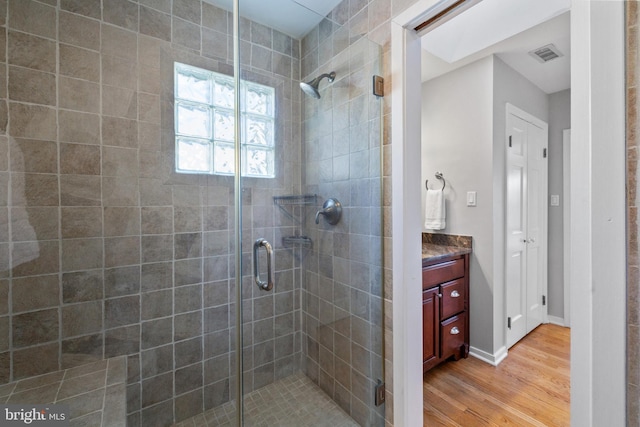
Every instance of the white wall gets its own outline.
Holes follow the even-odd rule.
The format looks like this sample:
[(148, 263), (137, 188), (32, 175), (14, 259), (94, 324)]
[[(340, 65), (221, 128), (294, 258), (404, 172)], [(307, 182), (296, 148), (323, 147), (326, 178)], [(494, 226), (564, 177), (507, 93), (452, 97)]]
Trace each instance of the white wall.
[(571, 97), (572, 146), (571, 159), (571, 295), (571, 424), (575, 426), (625, 426), (625, 359), (626, 309), (625, 166), (625, 87), (624, 83), (625, 57), (624, 2), (575, 0), (572, 2), (571, 43), (572, 92)]
[(421, 48), (420, 41), (415, 31), (408, 31), (403, 27), (422, 10), (431, 6), (438, 0), (418, 0), (415, 5), (396, 18), (391, 24), (392, 46), (390, 64), (393, 77), (391, 96), (391, 110), (398, 121), (391, 124), (391, 168), (392, 174), (391, 185), (392, 199), (391, 216), (393, 237), (385, 252), (385, 259), (390, 247), (392, 254), (392, 310), (384, 312), (386, 316), (392, 315), (393, 341), (393, 351), (386, 355), (393, 360), (391, 377), (393, 422), (397, 427), (423, 425), (422, 394), (422, 375), (415, 375), (422, 370), (422, 322), (418, 321), (422, 315), (421, 261), (420, 210), (420, 158), (421, 134), (420, 57)]
[[(446, 194), (447, 204), (447, 226), (443, 233), (473, 236), (473, 251), (470, 268), (470, 342), (472, 349), (487, 353), (490, 360), (498, 360), (504, 351), (506, 320), (504, 302), (504, 151), (506, 120), (506, 103), (510, 103), (546, 122), (549, 120), (549, 101), (547, 95), (497, 57), (490, 56), (424, 83), (422, 89), (423, 112), (422, 119), (423, 138), (422, 151), (422, 210), (424, 214), (424, 180), (429, 179), (431, 188), (436, 188), (441, 184), (433, 177), (436, 171), (442, 172), (447, 182)], [(466, 207), (466, 191), (477, 191), (477, 207)]]
[(570, 119), (570, 101), (571, 93), (569, 89), (549, 95), (549, 160), (548, 164), (549, 178), (549, 195), (560, 195), (560, 205), (556, 207), (549, 206), (548, 233), (549, 256), (548, 261), (548, 315), (564, 319), (564, 235), (563, 218), (565, 202), (565, 196), (563, 192), (563, 130), (571, 128)]

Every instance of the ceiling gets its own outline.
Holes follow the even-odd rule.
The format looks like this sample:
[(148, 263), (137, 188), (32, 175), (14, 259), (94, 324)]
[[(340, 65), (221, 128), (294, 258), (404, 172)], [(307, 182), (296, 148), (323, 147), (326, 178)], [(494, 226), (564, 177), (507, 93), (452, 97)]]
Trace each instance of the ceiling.
[[(475, 5), (423, 35), (422, 81), (426, 81), (487, 56), (494, 54), (547, 93), (553, 93), (570, 87), (570, 75), (569, 0), (482, 0)], [(241, 16), (278, 30), (299, 40), (316, 26), (339, 4), (341, 0), (240, 0)], [(527, 52), (550, 43), (554, 44), (565, 56), (543, 64), (532, 57)], [(203, 0), (230, 11), (233, 5), (233, 0)]]
[[(278, 30), (297, 39), (301, 38), (317, 25), (339, 4), (341, 0), (240, 0), (240, 15), (253, 21)], [(203, 0), (209, 3), (229, 11), (233, 9), (233, 0)]]
[[(422, 80), (426, 81), (485, 57), (494, 54), (537, 86), (546, 93), (553, 93), (570, 87), (570, 35), (569, 0), (482, 0), (481, 2), (422, 36), (423, 53), (422, 58)], [(553, 43), (564, 56), (545, 63), (540, 62), (529, 54), (529, 51)]]

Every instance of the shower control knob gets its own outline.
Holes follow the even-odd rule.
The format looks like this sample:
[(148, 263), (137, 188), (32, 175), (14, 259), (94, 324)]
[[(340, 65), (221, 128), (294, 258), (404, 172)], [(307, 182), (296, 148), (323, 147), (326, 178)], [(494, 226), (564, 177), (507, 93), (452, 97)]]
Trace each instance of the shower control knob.
[(326, 221), (331, 225), (334, 225), (338, 223), (341, 217), (342, 211), (342, 206), (338, 199), (330, 198), (325, 201), (321, 210), (317, 211), (315, 218), (315, 223), (319, 224), (320, 215), (324, 216)]

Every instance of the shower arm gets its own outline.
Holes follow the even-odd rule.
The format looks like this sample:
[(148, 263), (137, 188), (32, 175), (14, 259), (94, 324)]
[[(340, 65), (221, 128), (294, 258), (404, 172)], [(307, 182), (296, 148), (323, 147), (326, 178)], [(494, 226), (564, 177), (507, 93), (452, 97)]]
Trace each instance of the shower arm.
[(332, 73), (324, 73), (319, 76), (315, 79), (314, 80), (320, 81), (324, 78), (327, 77), (329, 82), (333, 82), (335, 78), (336, 74), (335, 72), (330, 72)]

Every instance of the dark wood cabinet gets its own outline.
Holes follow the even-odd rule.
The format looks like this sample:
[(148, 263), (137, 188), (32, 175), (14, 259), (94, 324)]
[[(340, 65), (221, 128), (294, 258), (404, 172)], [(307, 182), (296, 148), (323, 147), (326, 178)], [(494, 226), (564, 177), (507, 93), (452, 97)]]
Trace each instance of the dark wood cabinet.
[(448, 359), (456, 360), (468, 357), (469, 345), (469, 254), (444, 257), (429, 261), (423, 261), (422, 279), (423, 309), (423, 373), (440, 363)]
[(433, 288), (423, 292), (423, 364), (430, 364), (437, 360), (439, 356), (439, 338), (440, 320), (438, 294), (438, 288)]

